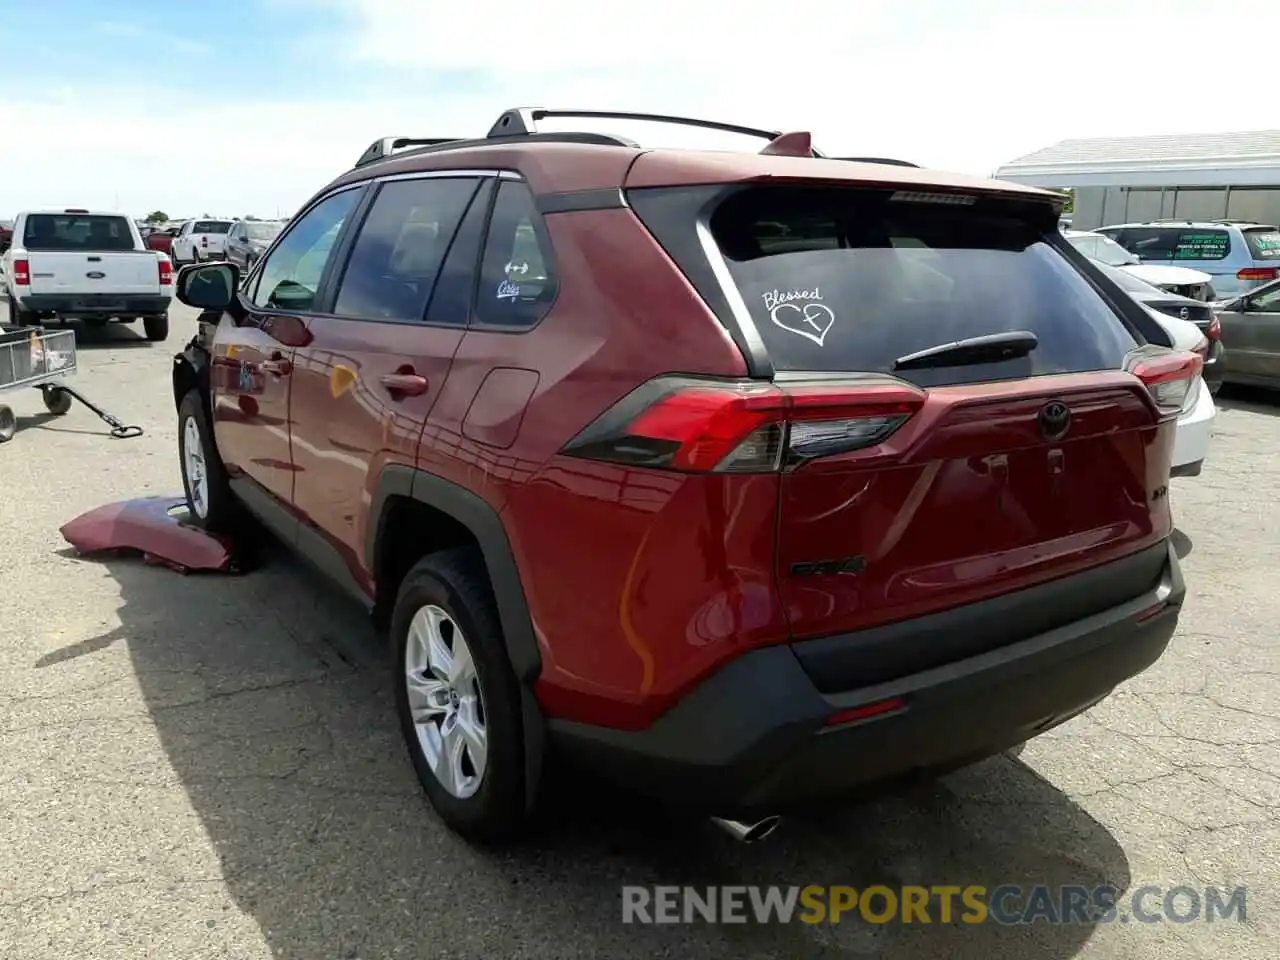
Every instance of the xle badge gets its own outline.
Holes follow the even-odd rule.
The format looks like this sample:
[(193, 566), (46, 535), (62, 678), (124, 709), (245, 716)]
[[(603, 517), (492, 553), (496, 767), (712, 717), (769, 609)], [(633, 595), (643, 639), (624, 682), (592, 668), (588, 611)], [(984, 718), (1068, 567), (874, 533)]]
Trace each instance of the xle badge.
[(799, 562), (792, 565), (790, 569), (790, 575), (797, 577), (808, 577), (822, 575), (856, 574), (864, 571), (866, 567), (865, 558), (861, 556), (853, 556), (847, 558), (823, 561)]

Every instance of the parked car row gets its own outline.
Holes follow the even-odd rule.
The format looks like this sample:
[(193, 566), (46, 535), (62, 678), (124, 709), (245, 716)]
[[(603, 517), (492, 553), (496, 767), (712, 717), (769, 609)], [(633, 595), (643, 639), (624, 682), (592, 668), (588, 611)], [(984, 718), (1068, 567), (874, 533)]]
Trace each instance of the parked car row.
[[(1224, 382), (1280, 389), (1280, 227), (1248, 221), (1215, 220), (1211, 221), (1163, 220), (1103, 227), (1095, 231), (1073, 231), (1063, 224), (1063, 233), (1076, 248), (1100, 264), (1113, 268), (1109, 275), (1129, 293), (1164, 315), (1194, 322), (1206, 336), (1208, 351), (1204, 377), (1215, 395)], [(1152, 286), (1167, 295), (1153, 296)]]
[(176, 268), (191, 263), (223, 260), (233, 262), (246, 269), (256, 261), (266, 247), (281, 231), (285, 221), (259, 220), (232, 220), (202, 218), (160, 225), (143, 233), (148, 248), (168, 253)]
[(436, 812), (461, 834), (493, 842), (521, 831), (550, 777), (579, 764), (662, 801), (711, 815), (739, 839), (763, 835), (788, 804), (840, 799), (870, 784), (950, 769), (1006, 749), (1084, 712), (1162, 655), (1186, 596), (1172, 535), (1168, 478), (1187, 414), (1205, 401), (1203, 333), (1133, 299), (1057, 235), (1058, 198), (1043, 191), (894, 164), (820, 158), (806, 133), (770, 134), (760, 154), (651, 149), (597, 132), (538, 133), (536, 111), (510, 110), (477, 141), (382, 139), (311, 199), (248, 271), (231, 262), (187, 266), (178, 274), (178, 298), (202, 312), (199, 333), (174, 360), (177, 451), (192, 522), (217, 531), (260, 522), (306, 555), (388, 626), (398, 672), (394, 703), (411, 762)]

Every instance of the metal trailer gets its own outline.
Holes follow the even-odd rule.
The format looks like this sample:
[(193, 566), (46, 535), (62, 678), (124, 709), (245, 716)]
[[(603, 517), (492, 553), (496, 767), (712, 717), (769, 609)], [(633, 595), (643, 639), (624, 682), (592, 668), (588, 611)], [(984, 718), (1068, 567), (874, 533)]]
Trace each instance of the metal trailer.
[[(40, 390), (45, 407), (53, 415), (63, 415), (70, 409), (75, 395), (67, 388), (57, 383), (77, 370), (75, 330), (50, 331), (40, 327), (18, 327), (0, 326), (0, 393), (21, 388), (35, 388)], [(9, 406), (0, 402), (0, 443), (10, 440), (16, 431), (16, 416)]]

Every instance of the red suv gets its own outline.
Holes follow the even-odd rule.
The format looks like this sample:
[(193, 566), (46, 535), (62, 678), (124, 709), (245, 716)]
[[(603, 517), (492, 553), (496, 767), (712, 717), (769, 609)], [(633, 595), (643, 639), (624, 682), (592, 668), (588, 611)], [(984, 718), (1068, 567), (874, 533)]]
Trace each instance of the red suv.
[(397, 664), (396, 707), (414, 765), (434, 808), (459, 833), (489, 841), (513, 836), (533, 809), (546, 759), (554, 753), (670, 803), (728, 820), (745, 836), (794, 803), (835, 798), (907, 775), (944, 771), (1011, 747), (1086, 709), (1159, 658), (1174, 632), (1185, 590), (1173, 548), (1167, 487), (1176, 418), (1201, 358), (1170, 350), (1158, 325), (1060, 235), (1060, 195), (896, 163), (825, 159), (807, 137), (682, 120), (769, 138), (762, 153), (648, 149), (611, 135), (537, 132), (533, 123), (554, 111), (507, 112), (486, 138), (462, 141), (382, 140), (307, 203), (244, 279), (226, 262), (183, 269), (179, 300), (204, 311), (199, 333), (173, 365), (183, 479), (193, 517), (212, 530), (254, 517), (366, 604), (388, 626)]

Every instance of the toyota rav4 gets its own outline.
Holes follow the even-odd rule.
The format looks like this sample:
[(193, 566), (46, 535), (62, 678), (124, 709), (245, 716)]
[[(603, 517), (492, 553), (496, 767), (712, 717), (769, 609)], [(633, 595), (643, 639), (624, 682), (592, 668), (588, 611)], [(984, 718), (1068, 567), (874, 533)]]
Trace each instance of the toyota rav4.
[(905, 776), (942, 772), (1009, 748), (1083, 711), (1156, 660), (1170, 642), (1184, 597), (1167, 494), (1176, 420), (1201, 366), (1060, 234), (1061, 195), (894, 162), (823, 158), (808, 136), (665, 118), (769, 140), (761, 153), (651, 149), (609, 134), (540, 132), (537, 121), (567, 112), (514, 110), (478, 140), (383, 139), (306, 204), (243, 279), (235, 264), (188, 265), (178, 276), (178, 297), (203, 311), (199, 332), (172, 367), (182, 474), (192, 517), (210, 530), (256, 519), (366, 604), (389, 632), (397, 670), (395, 705), (412, 761), (433, 806), (454, 830), (480, 840), (512, 838), (527, 821), (553, 754), (674, 805), (750, 827), (797, 803), (838, 799)]

